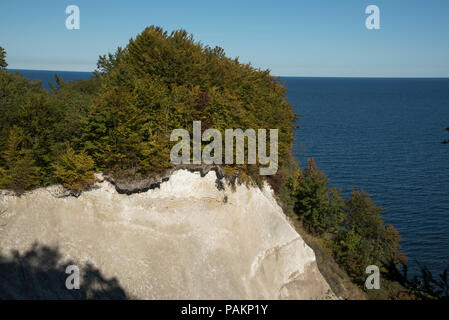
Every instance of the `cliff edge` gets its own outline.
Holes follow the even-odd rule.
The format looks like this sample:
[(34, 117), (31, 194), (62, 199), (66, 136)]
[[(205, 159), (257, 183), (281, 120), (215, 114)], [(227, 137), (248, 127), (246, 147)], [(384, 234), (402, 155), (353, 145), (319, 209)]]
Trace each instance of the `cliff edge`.
[[(150, 299), (337, 299), (318, 269), (313, 251), (288, 222), (268, 186), (260, 188), (237, 185), (234, 190), (225, 183), (218, 189), (216, 172), (211, 171), (202, 177), (200, 173), (186, 170), (176, 170), (156, 188), (129, 195), (117, 192), (116, 186), (102, 178), (91, 190), (82, 193), (79, 197), (65, 196), (58, 186), (38, 189), (18, 197), (8, 192), (0, 192), (0, 274), (0, 298), (127, 298)], [(79, 290), (68, 290), (65, 285), (66, 267), (71, 264), (78, 266), (81, 278)]]

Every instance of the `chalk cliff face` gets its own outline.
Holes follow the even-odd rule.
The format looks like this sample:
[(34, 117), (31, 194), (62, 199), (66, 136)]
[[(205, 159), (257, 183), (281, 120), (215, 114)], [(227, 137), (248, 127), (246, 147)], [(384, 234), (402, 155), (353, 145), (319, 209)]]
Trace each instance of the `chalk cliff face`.
[[(78, 197), (58, 197), (61, 193), (57, 186), (36, 190), (19, 197), (3, 192), (0, 196), (0, 260), (0, 297), (27, 298), (96, 298), (123, 297), (145, 299), (335, 299), (334, 295), (317, 268), (314, 253), (290, 225), (274, 198), (271, 189), (238, 186), (233, 191), (226, 183), (221, 191), (216, 186), (217, 175), (212, 171), (205, 176), (185, 170), (177, 170), (157, 188), (131, 195), (119, 194), (113, 185), (106, 181), (99, 182), (92, 190), (84, 192)], [(69, 291), (65, 285), (66, 278), (65, 267), (69, 264), (76, 264), (80, 270), (80, 290)]]

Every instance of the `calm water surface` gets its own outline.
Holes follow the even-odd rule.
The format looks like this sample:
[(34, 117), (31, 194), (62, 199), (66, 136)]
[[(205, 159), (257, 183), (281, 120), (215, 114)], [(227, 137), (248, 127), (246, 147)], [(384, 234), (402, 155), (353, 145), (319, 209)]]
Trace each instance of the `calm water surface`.
[(295, 112), (302, 115), (299, 121), (301, 128), (296, 131), (295, 153), (303, 166), (307, 157), (314, 157), (319, 167), (326, 172), (332, 184), (341, 187), (346, 194), (354, 187), (366, 190), (373, 198), (377, 205), (386, 207), (385, 216), (386, 223), (392, 223), (400, 232), (403, 239), (402, 245), (409, 258), (411, 271), (417, 271), (415, 260), (428, 266), (431, 271), (440, 272), (449, 262), (449, 145), (441, 144), (449, 135), (444, 129), (449, 126), (449, 79), (371, 79), (337, 78), (285, 78), (289, 102), (295, 105)]

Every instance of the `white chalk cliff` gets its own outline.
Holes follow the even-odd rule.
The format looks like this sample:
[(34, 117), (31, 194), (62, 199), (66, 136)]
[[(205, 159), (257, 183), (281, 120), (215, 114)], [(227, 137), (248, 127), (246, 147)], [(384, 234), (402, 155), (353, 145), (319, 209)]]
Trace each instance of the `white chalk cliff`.
[[(0, 295), (17, 298), (37, 296), (47, 298), (72, 298), (64, 282), (48, 290), (49, 282), (62, 281), (60, 275), (44, 275), (59, 268), (62, 275), (66, 274), (62, 262), (69, 261), (79, 266), (81, 277), (87, 264), (94, 266), (106, 280), (115, 278), (114, 285), (124, 291), (128, 298), (149, 299), (332, 299), (336, 298), (318, 269), (313, 251), (290, 225), (268, 186), (262, 189), (240, 185), (234, 190), (226, 184), (222, 191), (216, 187), (216, 175), (213, 170), (203, 177), (198, 173), (179, 169), (157, 188), (129, 195), (118, 193), (113, 185), (106, 181), (98, 182), (92, 190), (84, 192), (77, 198), (72, 196), (58, 197), (59, 186), (43, 188), (27, 193), (19, 197), (4, 191), (0, 193), (0, 245), (3, 285), (0, 289)], [(45, 265), (46, 261), (37, 261), (37, 255), (29, 254), (37, 246), (46, 246), (57, 249), (61, 256), (55, 266)], [(102, 297), (101, 295), (87, 294), (88, 298)], [(38, 263), (45, 264), (40, 270)], [(80, 286), (82, 291), (84, 284), (82, 280)]]

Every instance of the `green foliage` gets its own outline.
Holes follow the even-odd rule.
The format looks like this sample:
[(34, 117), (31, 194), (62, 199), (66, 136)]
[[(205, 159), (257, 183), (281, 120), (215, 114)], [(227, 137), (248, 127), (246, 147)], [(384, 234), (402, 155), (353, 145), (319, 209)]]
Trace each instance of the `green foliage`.
[(4, 151), (0, 153), (2, 166), (0, 166), (0, 188), (11, 189), (19, 193), (39, 185), (40, 181), (40, 170), (35, 164), (31, 150), (27, 146), (27, 141), (29, 139), (21, 129), (17, 127), (10, 128)]
[(391, 280), (396, 281), (402, 286), (402, 288), (395, 298), (408, 300), (412, 299), (427, 300), (449, 300), (449, 267), (447, 267), (442, 271), (436, 279), (431, 271), (426, 267), (418, 264), (421, 273), (411, 278), (408, 275), (408, 266), (404, 265), (400, 269), (396, 264), (392, 263), (388, 267), (388, 271), (387, 275)]
[(94, 78), (86, 81), (64, 83), (62, 79), (58, 79), (58, 87), (53, 89), (50, 93), (43, 89), (39, 81), (31, 82), (18, 74), (13, 74), (5, 70), (0, 70), (0, 129), (0, 188), (6, 188), (21, 191), (58, 182), (52, 166), (66, 149), (65, 145), (68, 141), (77, 148), (81, 149), (80, 139), (82, 127), (88, 115), (88, 107), (99, 88), (99, 79)]
[(5, 69), (8, 65), (6, 61), (6, 52), (3, 47), (0, 46), (0, 69)]
[(115, 54), (113, 54), (109, 53), (108, 55), (104, 55), (100, 56), (98, 61), (97, 64), (97, 69), (95, 72), (96, 76), (108, 73), (114, 69), (119, 63), (121, 58), (125, 55), (125, 51), (120, 47), (119, 46)]
[(295, 211), (306, 227), (308, 231), (314, 234), (333, 233), (337, 231), (342, 218), (342, 208), (343, 200), (340, 196), (340, 192), (335, 188), (329, 187), (329, 182), (324, 173), (318, 170), (313, 159), (308, 159), (308, 168), (298, 171), (296, 176), (291, 183), (294, 196), (296, 200), (294, 207)]
[(405, 255), (399, 249), (400, 237), (398, 231), (391, 225), (384, 225), (381, 213), (383, 209), (376, 206), (368, 195), (364, 192), (353, 190), (351, 198), (345, 201), (344, 212), (344, 221), (337, 239), (336, 256), (337, 260), (345, 269), (352, 278), (362, 285), (366, 276), (364, 272), (367, 265), (375, 265), (379, 266), (382, 272), (387, 272), (386, 266), (392, 262), (396, 265), (406, 263)]
[(313, 159), (308, 159), (308, 167), (303, 170), (299, 169), (291, 175), (286, 184), (292, 193), (294, 213), (310, 233), (323, 239), (337, 262), (358, 285), (363, 286), (366, 278), (365, 270), (368, 265), (377, 265), (383, 273), (387, 273), (390, 264), (397, 266), (403, 265), (406, 261), (406, 257), (400, 250), (400, 237), (398, 232), (393, 226), (384, 224), (382, 217), (382, 208), (377, 207), (366, 193), (353, 190), (350, 199), (343, 199), (340, 195), (340, 191), (330, 186), (327, 178), (324, 173), (318, 170)]
[[(224, 133), (225, 129), (262, 129), (279, 128), (279, 168), (283, 166), (290, 153), (293, 137), (292, 121), (296, 118), (286, 98), (285, 88), (266, 70), (261, 70), (225, 56), (223, 49), (207, 47), (193, 40), (193, 36), (182, 29), (169, 34), (158, 27), (148, 27), (124, 48), (119, 48), (115, 53), (102, 56), (98, 60), (96, 76), (88, 80), (73, 82), (66, 82), (56, 75), (56, 86), (51, 86), (50, 93), (43, 89), (40, 82), (31, 82), (19, 75), (0, 69), (0, 142), (0, 153), (6, 150), (5, 142), (12, 127), (16, 126), (22, 129), (27, 141), (27, 164), (39, 168), (40, 178), (38, 184), (43, 186), (63, 180), (72, 188), (86, 185), (79, 173), (65, 177), (61, 157), (66, 155), (68, 143), (77, 155), (88, 155), (94, 160), (94, 169), (119, 177), (131, 177), (148, 175), (164, 171), (173, 165), (170, 161), (170, 150), (175, 142), (170, 142), (170, 134), (173, 129), (182, 128), (189, 130), (192, 138), (192, 124), (194, 120), (202, 120), (202, 129), (215, 128)], [(259, 181), (258, 165), (229, 165), (227, 171), (244, 182)], [(9, 186), (6, 173), (13, 165), (6, 158), (0, 163), (4, 184)], [(283, 176), (270, 177), (272, 183), (280, 185)], [(25, 188), (31, 188), (37, 184), (31, 177)], [(81, 178), (79, 186), (73, 181), (73, 177)]]
[(82, 191), (95, 182), (94, 169), (94, 162), (92, 158), (83, 151), (77, 154), (74, 149), (68, 146), (66, 152), (60, 156), (57, 162), (52, 165), (55, 171), (55, 176), (60, 183), (67, 188), (73, 191)]
[[(262, 71), (225, 56), (221, 48), (212, 49), (197, 42), (182, 29), (169, 34), (158, 27), (149, 27), (134, 39), (131, 39), (127, 47), (107, 56), (100, 56), (97, 73), (102, 75), (103, 84), (91, 109), (82, 138), (86, 150), (94, 159), (97, 166), (111, 173), (121, 175), (141, 175), (161, 171), (171, 166), (169, 157), (171, 145), (169, 135), (173, 129), (182, 128), (192, 131), (192, 121), (202, 120), (202, 129), (215, 128), (223, 132), (228, 128), (279, 128), (279, 156), (281, 164), (290, 151), (293, 138), (292, 122), (294, 117), (291, 107), (286, 101), (285, 88), (279, 84), (277, 80), (269, 75), (269, 71)], [(233, 172), (237, 172), (241, 179), (245, 177), (256, 177), (254, 168), (246, 166), (233, 166)]]

